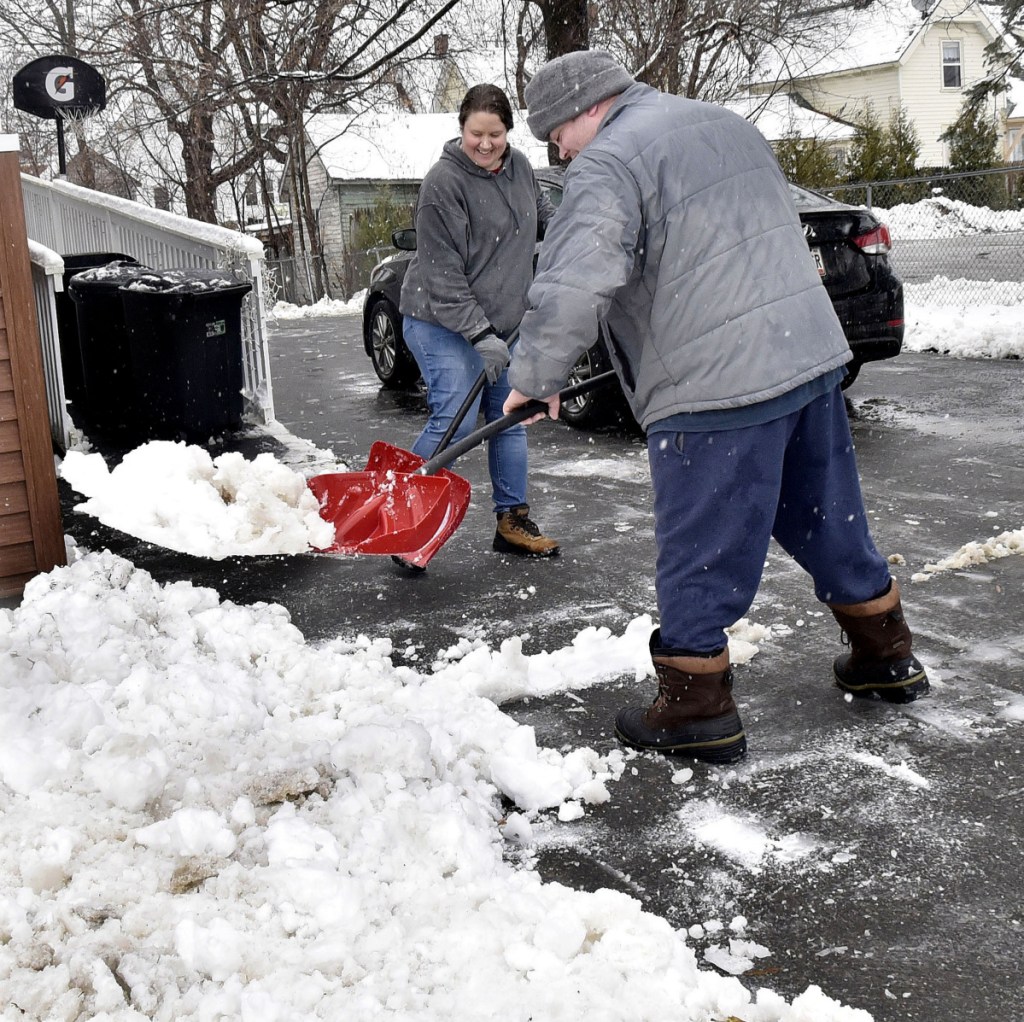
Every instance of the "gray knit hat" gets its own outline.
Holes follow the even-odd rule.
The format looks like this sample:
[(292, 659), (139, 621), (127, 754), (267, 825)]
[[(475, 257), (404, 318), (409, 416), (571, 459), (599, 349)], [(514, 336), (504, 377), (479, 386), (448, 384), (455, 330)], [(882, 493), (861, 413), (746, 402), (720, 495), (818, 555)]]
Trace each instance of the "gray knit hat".
[(597, 103), (624, 90), (634, 83), (634, 79), (608, 52), (600, 50), (585, 50), (567, 53), (548, 62), (542, 66), (526, 86), (524, 94), (528, 109), (527, 124), (535, 137), (547, 142), (551, 132), (560, 125), (574, 118)]

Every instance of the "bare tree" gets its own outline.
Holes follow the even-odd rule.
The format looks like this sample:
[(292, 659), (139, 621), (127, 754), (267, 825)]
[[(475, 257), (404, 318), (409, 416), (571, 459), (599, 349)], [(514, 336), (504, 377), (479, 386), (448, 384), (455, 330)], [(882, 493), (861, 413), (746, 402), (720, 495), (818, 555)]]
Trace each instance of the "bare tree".
[(516, 11), (514, 30), (517, 64), (517, 96), (521, 106), (530, 68), (570, 50), (593, 47), (610, 50), (637, 79), (669, 93), (715, 101), (730, 98), (741, 90), (761, 56), (775, 47), (783, 50), (798, 42), (812, 42), (821, 32), (821, 24), (847, 8), (863, 6), (873, 0), (605, 0), (601, 4), (577, 0), (522, 0)]
[(370, 93), (384, 89), (395, 99), (401, 94), (398, 67), (419, 54), (417, 45), (436, 23), (455, 7), (460, 0), (442, 0), (426, 13), (408, 0), (383, 5), (375, 11), (347, 0), (284, 3), (279, 0), (240, 0), (230, 31), (234, 62), (239, 74), (238, 88), (248, 101), (240, 106), (255, 150), (284, 162), (294, 209), (298, 210), (296, 249), (309, 253), (313, 279), (308, 282), (314, 294), (328, 293), (330, 284), (323, 272), (319, 224), (307, 177), (310, 159), (304, 123), (306, 115), (325, 109), (352, 109)]
[(800, 41), (812, 44), (829, 21), (841, 20), (843, 9), (862, 7), (879, 0), (604, 0), (600, 4), (583, 0), (523, 0), (517, 10), (514, 30), (519, 68), (518, 87), (520, 102), (529, 67), (574, 49), (599, 48), (611, 50), (637, 79), (667, 92), (715, 101), (727, 98), (741, 88), (761, 55), (774, 47), (784, 49)]
[[(41, 18), (32, 0), (7, 0), (0, 14), (0, 40), (14, 43), (30, 58), (46, 52), (75, 50), (105, 73), (111, 109), (108, 119), (139, 135), (143, 146), (151, 134), (168, 133), (176, 138), (187, 213), (196, 219), (215, 220), (217, 187), (253, 169), (265, 158), (284, 161), (303, 114), (327, 104), (342, 107), (357, 101), (364, 91), (385, 81), (390, 69), (460, 0), (437, 0), (427, 5), (411, 0), (323, 0), (100, 0), (88, 8), (89, 20), (79, 17), (76, 32), (70, 0), (46, 0), (49, 18)], [(227, 119), (236, 137), (226, 148), (222, 137)], [(131, 94), (142, 98), (142, 104), (128, 102)], [(245, 137), (248, 145), (234, 144)]]
[(527, 0), (540, 12), (547, 59), (552, 59), (570, 52), (589, 49), (589, 21), (588, 0)]
[(822, 18), (841, 19), (842, 9), (863, 6), (872, 0), (748, 0), (613, 0), (600, 8), (600, 19), (591, 36), (619, 54), (638, 79), (665, 91), (694, 98), (720, 100), (729, 97), (741, 87), (763, 53), (774, 47), (785, 49), (798, 42), (811, 42), (821, 34)]

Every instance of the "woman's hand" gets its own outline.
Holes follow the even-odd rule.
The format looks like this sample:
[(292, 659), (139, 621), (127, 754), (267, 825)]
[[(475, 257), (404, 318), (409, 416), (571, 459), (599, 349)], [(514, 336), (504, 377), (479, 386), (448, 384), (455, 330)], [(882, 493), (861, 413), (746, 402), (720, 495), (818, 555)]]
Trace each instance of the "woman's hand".
[(488, 333), (477, 341), (474, 346), (484, 363), (484, 371), (488, 382), (493, 385), (498, 379), (510, 360), (508, 345), (494, 333)]

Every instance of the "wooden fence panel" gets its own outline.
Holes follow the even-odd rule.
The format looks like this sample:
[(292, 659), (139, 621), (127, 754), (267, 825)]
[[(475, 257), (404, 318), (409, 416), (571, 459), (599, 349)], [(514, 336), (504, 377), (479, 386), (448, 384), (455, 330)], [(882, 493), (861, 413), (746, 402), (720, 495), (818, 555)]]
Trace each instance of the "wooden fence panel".
[(31, 577), (66, 562), (42, 361), (28, 251), (16, 136), (0, 135), (0, 597), (17, 596)]

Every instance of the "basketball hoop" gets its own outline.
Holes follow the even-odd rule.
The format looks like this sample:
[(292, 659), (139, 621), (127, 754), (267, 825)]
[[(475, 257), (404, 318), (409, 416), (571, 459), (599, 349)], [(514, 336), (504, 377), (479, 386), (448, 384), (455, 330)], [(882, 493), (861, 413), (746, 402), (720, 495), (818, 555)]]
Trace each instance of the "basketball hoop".
[(59, 173), (61, 177), (66, 177), (66, 161), (64, 139), (64, 122), (81, 123), (106, 107), (105, 80), (94, 67), (74, 57), (66, 55), (51, 55), (38, 58), (21, 68), (13, 77), (13, 101), (16, 108), (39, 117), (56, 121), (57, 133)]

